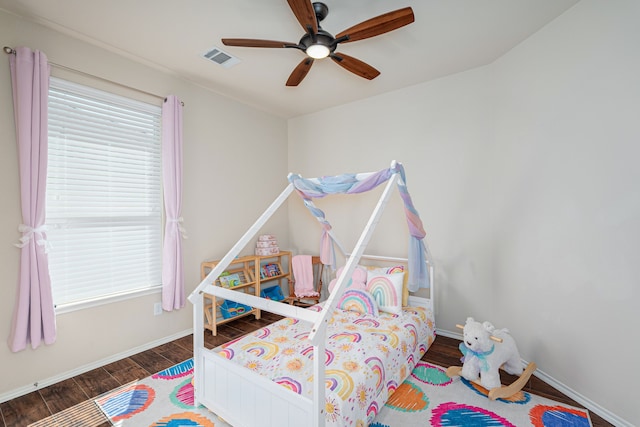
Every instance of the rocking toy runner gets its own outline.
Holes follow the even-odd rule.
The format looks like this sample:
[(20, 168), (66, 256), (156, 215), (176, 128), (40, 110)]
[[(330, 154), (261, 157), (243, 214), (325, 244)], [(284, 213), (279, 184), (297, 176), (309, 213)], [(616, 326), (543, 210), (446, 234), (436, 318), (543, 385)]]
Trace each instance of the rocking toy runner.
[[(463, 341), (460, 345), (460, 349), (463, 354), (463, 366), (450, 366), (445, 373), (450, 377), (460, 376), (488, 390), (488, 396), (490, 400), (511, 397), (523, 388), (537, 367), (532, 361), (523, 369), (520, 357), (514, 340), (505, 328), (498, 330), (489, 322), (480, 323), (469, 317), (464, 325), (455, 325), (463, 330)], [(501, 386), (499, 371), (500, 368), (511, 374), (520, 377), (508, 386)]]

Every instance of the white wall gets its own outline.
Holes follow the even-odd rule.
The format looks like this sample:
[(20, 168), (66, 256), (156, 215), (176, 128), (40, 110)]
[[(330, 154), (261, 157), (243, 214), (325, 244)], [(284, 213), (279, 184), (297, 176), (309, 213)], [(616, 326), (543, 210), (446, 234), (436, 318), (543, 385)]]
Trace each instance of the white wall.
[[(287, 172), (287, 128), (284, 120), (219, 96), (168, 74), (128, 60), (122, 57), (17, 18), (0, 11), (0, 40), (7, 46), (27, 46), (45, 51), (50, 61), (163, 96), (174, 93), (184, 101), (184, 180), (183, 215), (188, 237), (183, 243), (187, 294), (200, 282), (199, 265), (202, 260), (221, 258), (254, 221), (269, 202), (282, 190)], [(33, 383), (46, 381), (153, 342), (187, 332), (192, 328), (192, 306), (188, 302), (183, 310), (153, 316), (153, 303), (161, 300), (156, 294), (57, 316), (58, 338), (55, 344), (13, 354), (6, 345), (0, 345), (0, 397), (12, 397), (17, 392), (31, 391)], [(0, 269), (3, 279), (0, 288), (0, 336), (8, 337), (16, 292), (19, 251), (13, 244), (21, 237), (16, 228), (21, 221), (17, 160), (8, 58), (3, 56), (0, 68), (0, 187), (4, 207), (0, 212)], [(284, 248), (288, 246), (287, 212), (285, 208), (270, 221), (264, 230), (277, 235)], [(77, 79), (109, 89), (120, 90), (68, 72), (64, 77)], [(62, 73), (54, 67), (53, 73)]]
[[(395, 92), (379, 97), (291, 120), (289, 126), (289, 153), (290, 169), (308, 177), (342, 173), (375, 171), (389, 166), (393, 159), (403, 162), (407, 173), (407, 186), (427, 230), (428, 240), (438, 265), (438, 279), (442, 282), (454, 282), (457, 286), (441, 286), (441, 291), (448, 294), (439, 302), (458, 300), (465, 310), (473, 308), (472, 302), (461, 300), (449, 292), (463, 292), (475, 299), (482, 297), (482, 290), (473, 283), (490, 281), (490, 259), (488, 252), (481, 246), (487, 237), (485, 230), (476, 225), (484, 220), (477, 215), (487, 215), (488, 209), (482, 202), (490, 195), (484, 170), (488, 154), (486, 147), (491, 143), (493, 112), (488, 106), (491, 100), (491, 91), (486, 83), (490, 77), (486, 67), (430, 83)], [(327, 217), (348, 250), (352, 249), (377, 200), (381, 187), (374, 195), (340, 196), (317, 201), (318, 207), (326, 207)], [(400, 199), (394, 194), (367, 252), (406, 257), (408, 233)], [(290, 214), (297, 217), (291, 223), (291, 238), (294, 246), (317, 251), (319, 228), (303, 206), (294, 200), (290, 205)], [(314, 123), (330, 123), (326, 128), (314, 129)], [(451, 317), (446, 322), (453, 326), (461, 320)], [(444, 312), (444, 306), (438, 305), (439, 312)]]
[(544, 370), (558, 380), (636, 425), (640, 423), (640, 408), (629, 404), (633, 384), (640, 382), (640, 373), (634, 370), (616, 376), (604, 362), (607, 358), (615, 363), (622, 355), (638, 355), (640, 334), (631, 330), (636, 309), (633, 302), (639, 297), (636, 267), (640, 254), (640, 168), (636, 165), (640, 155), (640, 53), (637, 42), (640, 38), (640, 3), (633, 0), (617, 0), (613, 2), (584, 1), (496, 63), (496, 122), (495, 153), (503, 158), (494, 168), (497, 199), (494, 222), (496, 231), (493, 243), (495, 272), (493, 285), (496, 305), (503, 307), (497, 319), (527, 333), (522, 350), (530, 360), (540, 360)]
[[(491, 321), (498, 327), (508, 327), (516, 338), (523, 358), (538, 363), (541, 373), (618, 425), (640, 424), (640, 410), (631, 397), (640, 379), (639, 371), (614, 365), (637, 359), (640, 347), (633, 314), (638, 298), (637, 262), (640, 257), (640, 168), (636, 165), (640, 155), (640, 48), (640, 2), (584, 0), (492, 65), (289, 121), (289, 168), (306, 176), (378, 170), (395, 158), (406, 165), (409, 190), (424, 222), (437, 270), (437, 327), (455, 333), (455, 325), (469, 316)], [(353, 244), (368, 209), (347, 210), (342, 199), (321, 201), (337, 231)], [(290, 204), (292, 245), (316, 251), (318, 228), (298, 204)], [(371, 252), (406, 256), (404, 219), (399, 208), (393, 214), (397, 225), (381, 224), (384, 237), (373, 243)], [(329, 124), (317, 130), (315, 123)]]

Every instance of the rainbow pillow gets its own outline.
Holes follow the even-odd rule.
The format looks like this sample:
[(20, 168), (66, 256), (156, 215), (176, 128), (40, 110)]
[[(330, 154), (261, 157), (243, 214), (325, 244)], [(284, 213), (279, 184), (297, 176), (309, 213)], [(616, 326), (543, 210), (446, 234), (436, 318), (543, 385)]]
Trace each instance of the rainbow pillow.
[(384, 311), (394, 314), (400, 314), (402, 309), (403, 281), (403, 275), (399, 274), (378, 274), (374, 272), (368, 272), (367, 287), (367, 291), (372, 294), (378, 305), (380, 311)]
[(337, 303), (338, 308), (348, 311), (355, 311), (363, 314), (367, 314), (375, 316), (379, 316), (378, 306), (375, 299), (369, 292), (358, 289), (347, 289)]
[(402, 306), (407, 306), (408, 304), (409, 291), (408, 288), (408, 274), (405, 274), (405, 265), (395, 265), (397, 266), (385, 267), (377, 267), (369, 266), (365, 267), (369, 273), (377, 275), (392, 274), (398, 274), (402, 275), (403, 279), (402, 300)]

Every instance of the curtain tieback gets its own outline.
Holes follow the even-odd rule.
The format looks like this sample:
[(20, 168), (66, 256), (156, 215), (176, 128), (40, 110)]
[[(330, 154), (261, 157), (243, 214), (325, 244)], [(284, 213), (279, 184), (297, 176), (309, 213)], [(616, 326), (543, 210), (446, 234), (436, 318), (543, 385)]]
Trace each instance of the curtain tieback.
[(187, 239), (188, 237), (186, 233), (186, 230), (183, 225), (182, 225), (184, 221), (183, 217), (178, 217), (180, 218), (169, 218), (167, 221), (170, 223), (176, 223), (179, 231), (183, 239)]
[[(36, 238), (35, 242), (40, 246), (44, 247), (44, 252), (48, 253), (50, 248), (50, 244), (45, 238), (43, 234), (47, 229), (46, 224), (36, 228), (31, 227), (21, 223), (18, 227), (18, 231), (23, 233), (19, 243), (13, 244), (18, 247), (22, 248), (26, 246), (30, 240)], [(37, 234), (37, 238), (33, 236)]]

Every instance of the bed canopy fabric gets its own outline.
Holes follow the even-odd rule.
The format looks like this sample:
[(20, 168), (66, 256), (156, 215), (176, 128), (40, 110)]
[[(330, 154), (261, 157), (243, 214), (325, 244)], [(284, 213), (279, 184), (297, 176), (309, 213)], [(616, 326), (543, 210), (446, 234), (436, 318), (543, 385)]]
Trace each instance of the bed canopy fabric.
[(391, 167), (383, 169), (377, 172), (365, 174), (344, 174), (333, 176), (310, 179), (303, 178), (298, 174), (290, 174), (288, 179), (303, 200), (304, 204), (322, 225), (321, 250), (321, 260), (326, 265), (331, 265), (335, 270), (335, 241), (330, 232), (331, 226), (323, 211), (315, 206), (312, 199), (320, 198), (334, 194), (355, 194), (369, 191), (386, 182), (395, 174), (400, 174), (396, 184), (403, 202), (406, 218), (410, 235), (408, 256), (409, 270), (408, 289), (413, 292), (421, 288), (426, 288), (430, 287), (428, 270), (426, 262), (427, 249), (424, 240), (426, 233), (419, 215), (413, 204), (412, 200), (407, 188), (405, 172), (401, 163), (393, 162)]

